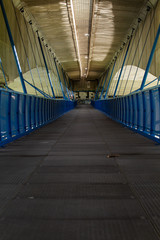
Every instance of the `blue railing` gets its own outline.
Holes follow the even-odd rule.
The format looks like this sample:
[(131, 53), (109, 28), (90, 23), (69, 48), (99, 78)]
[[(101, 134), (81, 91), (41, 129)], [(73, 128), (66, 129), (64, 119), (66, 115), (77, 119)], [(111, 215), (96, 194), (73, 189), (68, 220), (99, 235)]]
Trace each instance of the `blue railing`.
[(120, 97), (113, 99), (102, 100), (92, 101), (92, 105), (96, 108), (104, 112), (111, 118), (140, 133), (160, 143), (160, 87), (156, 87), (151, 89), (132, 94), (126, 96)]
[(66, 112), (72, 109), (76, 106), (76, 101), (59, 100), (55, 100), (44, 98), (34, 96), (11, 91), (3, 89), (0, 89), (0, 146), (12, 141), (31, 132), (36, 129), (43, 126), (52, 121), (56, 119), (62, 115)]

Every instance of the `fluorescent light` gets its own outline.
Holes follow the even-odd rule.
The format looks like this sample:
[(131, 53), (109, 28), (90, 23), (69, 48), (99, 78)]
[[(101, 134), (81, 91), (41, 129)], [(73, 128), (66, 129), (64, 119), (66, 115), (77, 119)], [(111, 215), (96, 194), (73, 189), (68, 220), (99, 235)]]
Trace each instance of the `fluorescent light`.
[(74, 12), (73, 6), (73, 2), (74, 1), (70, 0), (72, 13), (73, 18), (73, 22), (75, 33), (76, 44), (77, 46), (78, 56), (80, 68), (80, 74), (82, 77), (82, 66), (80, 57), (80, 53), (78, 39), (76, 26)]

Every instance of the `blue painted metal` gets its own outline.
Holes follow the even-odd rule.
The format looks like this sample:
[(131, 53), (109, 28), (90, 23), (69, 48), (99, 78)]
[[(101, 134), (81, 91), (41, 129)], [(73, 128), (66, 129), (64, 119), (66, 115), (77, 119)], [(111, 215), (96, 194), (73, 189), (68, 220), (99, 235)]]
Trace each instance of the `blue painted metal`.
[(51, 122), (76, 106), (77, 102), (75, 101), (58, 100), (42, 98), (37, 96), (22, 94), (17, 92), (13, 92), (5, 89), (0, 89), (0, 146), (12, 141), (31, 132), (36, 129), (41, 127)]
[(111, 74), (109, 80), (106, 91), (104, 98), (105, 99), (106, 99), (109, 89), (112, 78), (112, 77), (114, 70), (117, 58), (118, 57), (116, 57), (114, 62)]
[(0, 59), (0, 65), (2, 69), (2, 72), (4, 77), (6, 88), (8, 88), (8, 86), (5, 74), (4, 69), (3, 67), (1, 57)]
[(155, 13), (155, 10), (152, 16), (152, 19), (151, 19), (147, 34), (144, 42), (143, 45), (142, 51), (139, 59), (137, 67), (136, 72), (134, 76), (134, 78), (131, 88), (130, 92), (132, 92), (132, 91), (134, 84), (138, 71), (140, 64), (144, 51), (145, 47), (147, 43), (147, 39), (148, 39), (151, 28)]
[(108, 77), (109, 71), (109, 70), (108, 68), (106, 75), (103, 85), (103, 86), (101, 93), (100, 98), (101, 100), (104, 90), (104, 86), (105, 88), (106, 81)]
[(45, 66), (46, 70), (50, 85), (53, 97), (54, 99), (55, 97), (55, 96), (52, 83), (49, 72), (47, 64), (43, 50), (41, 42), (38, 31), (37, 30), (37, 35), (40, 47), (41, 51)]
[(155, 51), (157, 43), (159, 38), (160, 32), (160, 23), (159, 25), (155, 39), (153, 45), (150, 55), (147, 65), (144, 76), (142, 82), (140, 89), (140, 90), (144, 90), (143, 89), (145, 85), (146, 81), (149, 71), (151, 64)]
[(59, 81), (61, 87), (62, 95), (63, 93), (63, 98), (66, 99), (66, 98), (63, 87), (59, 73), (58, 68), (56, 63), (56, 59), (54, 57), (54, 62), (56, 69)]
[(27, 93), (26, 87), (24, 81), (22, 72), (18, 56), (15, 45), (13, 39), (12, 35), (8, 21), (4, 6), (3, 2), (4, 1), (0, 0), (0, 4), (2, 11), (2, 12), (6, 26), (7, 30), (11, 45), (15, 60), (16, 64), (20, 79), (22, 87), (24, 93)]
[(127, 57), (130, 45), (132, 38), (132, 34), (129, 40), (128, 44), (124, 58), (120, 72), (117, 82), (113, 97), (114, 98), (115, 98), (117, 91), (118, 87), (121, 77), (124, 65)]
[(25, 82), (36, 90), (44, 96), (44, 97), (52, 99), (52, 97), (51, 97), (47, 94), (35, 86), (31, 84), (31, 83), (24, 79)]
[[(48, 65), (50, 68), (51, 71), (53, 67), (51, 59), (49, 53), (49, 51), (47, 51), (48, 45), (45, 46), (45, 44), (43, 44), (43, 48), (45, 53), (46, 59), (46, 63), (47, 61), (49, 65)], [(57, 96), (56, 91), (57, 93), (56, 89), (57, 90), (55, 86), (53, 77), (51, 78), (53, 86), (55, 92), (54, 92)], [(48, 87), (47, 81), (46, 83), (47, 87)]]
[(145, 136), (159, 143), (160, 143), (160, 87), (156, 87), (149, 89), (140, 92), (117, 98), (111, 99), (92, 101), (92, 105), (99, 110), (104, 112), (107, 116), (116, 121)]
[[(28, 55), (26, 49), (22, 35), (22, 34), (19, 22), (17, 16), (17, 15), (14, 4), (13, 5), (13, 1), (12, 4), (14, 11), (16, 19), (16, 21), (19, 31), (23, 46), (27, 61), (29, 69), (33, 84), (35, 87), (35, 84), (32, 72), (31, 67), (29, 61)], [(36, 89), (35, 91), (36, 96), (37, 94)]]

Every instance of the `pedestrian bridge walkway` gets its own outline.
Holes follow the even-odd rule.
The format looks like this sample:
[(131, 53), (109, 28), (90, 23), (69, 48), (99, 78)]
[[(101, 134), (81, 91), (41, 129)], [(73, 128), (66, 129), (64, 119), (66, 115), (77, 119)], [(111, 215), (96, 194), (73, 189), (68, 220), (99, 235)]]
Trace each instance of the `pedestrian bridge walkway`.
[(0, 149), (0, 240), (102, 240), (156, 240), (160, 239), (160, 163), (159, 157), (160, 151), (160, 146), (154, 142), (138, 134), (111, 120), (105, 115), (97, 110), (88, 105), (79, 105), (75, 109), (58, 119), (42, 128), (35, 131), (29, 135), (15, 141)]

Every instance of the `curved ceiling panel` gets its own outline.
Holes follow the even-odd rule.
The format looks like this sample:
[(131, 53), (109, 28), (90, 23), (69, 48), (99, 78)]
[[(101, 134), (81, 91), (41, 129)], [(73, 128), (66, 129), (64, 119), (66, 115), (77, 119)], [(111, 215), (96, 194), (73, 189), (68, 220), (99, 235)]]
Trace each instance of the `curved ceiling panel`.
[[(72, 80), (79, 80), (81, 77), (93, 80), (97, 79), (104, 70), (113, 57), (114, 53), (117, 51), (125, 37), (135, 18), (137, 18), (141, 9), (147, 1), (145, 0), (113, 0), (111, 1), (101, 0), (28, 0), (21, 0), (21, 3), (25, 8), (33, 17), (39, 29), (49, 45), (51, 46), (61, 64)], [(76, 28), (74, 25), (75, 21)]]

